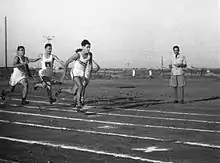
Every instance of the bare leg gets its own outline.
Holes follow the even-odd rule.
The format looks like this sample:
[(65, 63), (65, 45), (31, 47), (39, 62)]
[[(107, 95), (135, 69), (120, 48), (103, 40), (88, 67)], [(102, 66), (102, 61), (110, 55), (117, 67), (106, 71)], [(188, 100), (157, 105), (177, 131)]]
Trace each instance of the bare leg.
[(74, 81), (73, 87), (71, 88), (60, 88), (55, 94), (56, 97), (58, 97), (60, 93), (65, 93), (71, 95), (75, 96), (73, 98), (73, 103), (70, 105), (76, 106), (76, 102), (77, 96), (76, 98), (77, 90), (78, 88), (76, 83)]
[(178, 101), (178, 92), (177, 87), (173, 87), (174, 97), (175, 98), (174, 102), (177, 103)]
[(22, 104), (24, 105), (30, 103), (25, 99), (27, 98), (28, 90), (29, 86), (28, 81), (27, 79), (22, 79), (20, 82), (20, 83), (23, 87), (22, 94)]
[(89, 83), (89, 79), (85, 78), (83, 81), (83, 88), (82, 93), (82, 97), (81, 100), (82, 98), (82, 102), (84, 105), (85, 95), (86, 89)]
[(3, 90), (2, 91), (2, 96), (1, 94), (2, 100), (6, 100), (5, 99), (7, 95), (8, 94), (14, 91), (15, 87), (16, 86), (9, 86), (7, 89)]
[(180, 87), (181, 97), (181, 103), (184, 103), (184, 87)]
[(46, 87), (49, 100), (51, 104), (55, 102), (57, 100), (53, 98), (52, 95), (52, 88), (51, 79), (49, 77), (43, 76), (42, 79), (43, 81), (41, 85), (40, 86), (45, 88)]
[(78, 107), (81, 107), (81, 100), (83, 88), (82, 79), (81, 77), (74, 77), (74, 80), (78, 88), (77, 91), (77, 103)]
[(72, 88), (60, 88), (59, 93), (66, 93), (72, 95), (74, 95), (75, 96), (77, 92), (77, 86), (75, 82)]

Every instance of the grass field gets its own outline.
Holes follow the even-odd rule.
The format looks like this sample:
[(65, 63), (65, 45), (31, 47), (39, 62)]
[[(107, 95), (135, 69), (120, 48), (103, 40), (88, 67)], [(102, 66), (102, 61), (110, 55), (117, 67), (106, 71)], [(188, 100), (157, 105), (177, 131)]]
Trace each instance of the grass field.
[[(11, 163), (133, 163), (140, 162), (165, 163), (169, 162), (178, 163), (220, 163), (220, 83), (217, 79), (202, 79), (188, 79), (188, 84), (186, 88), (186, 104), (174, 104), (171, 91), (168, 85), (168, 79), (156, 79), (152, 80), (144, 79), (92, 80), (87, 90), (86, 103), (87, 114), (77, 113), (75, 108), (70, 107), (71, 99), (71, 95), (61, 95), (56, 103), (51, 105), (48, 102), (45, 91), (33, 92), (31, 86), (28, 98), (31, 104), (24, 106), (20, 106), (20, 99), (19, 88), (5, 102), (1, 101), (0, 116), (0, 162)], [(6, 88), (7, 80), (0, 85), (1, 88)], [(62, 87), (67, 87), (71, 84), (66, 84)], [(54, 86), (55, 90), (61, 86)]]

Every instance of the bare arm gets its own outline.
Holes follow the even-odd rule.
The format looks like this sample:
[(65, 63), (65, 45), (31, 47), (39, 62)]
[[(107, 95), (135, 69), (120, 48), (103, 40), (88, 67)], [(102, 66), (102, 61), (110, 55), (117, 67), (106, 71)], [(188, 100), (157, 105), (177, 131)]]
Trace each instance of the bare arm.
[(65, 63), (64, 67), (67, 68), (69, 64), (75, 60), (77, 60), (79, 58), (79, 54), (77, 53), (75, 54), (68, 59)]
[(92, 69), (92, 72), (98, 72), (100, 70), (100, 66), (93, 60), (92, 61), (93, 67), (96, 67)]
[(29, 62), (35, 62), (39, 61), (42, 57), (43, 54), (39, 54), (37, 58), (28, 58)]
[(65, 63), (64, 66), (64, 70), (63, 74), (60, 79), (60, 80), (63, 84), (63, 80), (64, 80), (66, 76), (66, 72), (69, 64), (75, 60), (77, 60), (79, 58), (79, 54), (77, 53), (75, 54), (68, 59)]
[(55, 55), (53, 55), (53, 57), (60, 65), (64, 66), (64, 62), (61, 60)]
[(30, 63), (31, 62), (36, 62), (40, 60), (42, 58), (39, 57), (37, 58), (30, 58), (28, 59)]

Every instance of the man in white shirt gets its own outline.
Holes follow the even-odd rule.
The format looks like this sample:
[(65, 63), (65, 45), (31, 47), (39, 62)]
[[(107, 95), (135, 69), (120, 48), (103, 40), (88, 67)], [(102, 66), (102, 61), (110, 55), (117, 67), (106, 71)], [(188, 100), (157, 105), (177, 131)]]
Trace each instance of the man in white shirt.
[(132, 70), (132, 77), (134, 78), (136, 74), (136, 71), (134, 67)]
[(152, 69), (149, 69), (149, 78), (152, 79), (153, 79), (153, 74)]
[(186, 60), (184, 56), (182, 58), (180, 55), (180, 50), (179, 46), (174, 46), (173, 48), (174, 56), (172, 62), (169, 66), (171, 69), (171, 75), (170, 82), (170, 86), (173, 87), (175, 99), (174, 103), (178, 103), (178, 87), (180, 88), (181, 96), (181, 98), (180, 103), (184, 103), (184, 87), (186, 84), (184, 73), (183, 69), (187, 67), (187, 65)]

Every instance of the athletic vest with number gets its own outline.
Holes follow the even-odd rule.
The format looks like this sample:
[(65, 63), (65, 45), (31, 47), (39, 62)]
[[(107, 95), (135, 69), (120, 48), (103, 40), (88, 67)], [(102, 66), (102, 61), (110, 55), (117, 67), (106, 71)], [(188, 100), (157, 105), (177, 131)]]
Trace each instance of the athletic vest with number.
[(43, 54), (41, 63), (42, 65), (42, 69), (48, 69), (49, 68), (50, 69), (51, 68), (52, 70), (54, 61), (53, 56), (53, 55), (52, 54), (48, 57), (50, 58), (46, 58)]

